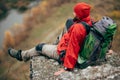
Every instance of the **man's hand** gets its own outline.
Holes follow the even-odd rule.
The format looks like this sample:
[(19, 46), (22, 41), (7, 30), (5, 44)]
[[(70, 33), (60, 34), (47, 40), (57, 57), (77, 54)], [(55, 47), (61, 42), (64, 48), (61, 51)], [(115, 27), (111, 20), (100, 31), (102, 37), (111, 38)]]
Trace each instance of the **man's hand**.
[(61, 73), (65, 72), (65, 71), (62, 67), (60, 70), (54, 73), (55, 76), (59, 76)]
[(107, 54), (110, 55), (112, 55), (114, 53), (113, 50), (109, 50)]

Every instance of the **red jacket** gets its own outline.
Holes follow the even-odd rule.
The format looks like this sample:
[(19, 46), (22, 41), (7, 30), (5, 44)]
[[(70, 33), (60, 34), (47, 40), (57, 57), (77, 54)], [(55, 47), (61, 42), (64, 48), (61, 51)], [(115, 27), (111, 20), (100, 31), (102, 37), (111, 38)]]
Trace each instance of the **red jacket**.
[[(78, 58), (79, 51), (81, 50), (81, 46), (85, 38), (86, 34), (86, 30), (84, 26), (82, 24), (78, 23), (74, 23), (70, 28), (66, 34), (64, 34), (57, 47), (58, 54), (60, 54), (60, 51), (65, 50), (66, 50), (66, 54), (64, 60), (64, 66), (68, 68), (74, 68), (75, 65)], [(84, 20), (84, 21), (88, 23), (90, 25), (92, 25), (90, 19), (90, 17), (89, 17)]]
[[(86, 36), (86, 31), (85, 27), (81, 24), (79, 23), (81, 22), (77, 23), (75, 22), (70, 28), (67, 33), (64, 34), (57, 47), (57, 49), (59, 55), (62, 50), (66, 50), (66, 54), (64, 58), (64, 64), (63, 64), (65, 67), (73, 69), (77, 61), (79, 52), (81, 50), (81, 46)], [(82, 16), (81, 19), (81, 21), (83, 21), (89, 24), (90, 25), (92, 25), (91, 20), (89, 14), (89, 10), (90, 12), (89, 8), (90, 8), (87, 4), (83, 3), (81, 3), (77, 4), (74, 8), (74, 12), (75, 12), (79, 12), (77, 13), (76, 14), (76, 16), (80, 18), (80, 16)], [(80, 11), (81, 11), (83, 12), (79, 13)]]

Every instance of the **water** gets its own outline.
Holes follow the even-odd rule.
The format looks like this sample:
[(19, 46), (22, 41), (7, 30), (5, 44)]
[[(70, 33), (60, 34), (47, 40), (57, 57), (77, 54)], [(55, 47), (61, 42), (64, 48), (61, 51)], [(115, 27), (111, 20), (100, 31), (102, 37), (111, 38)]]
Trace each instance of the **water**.
[(4, 39), (4, 35), (5, 31), (9, 29), (11, 26), (12, 28), (12, 24), (13, 25), (16, 23), (21, 24), (22, 23), (23, 15), (24, 14), (17, 12), (19, 11), (14, 10), (10, 10), (8, 14), (10, 14), (2, 20), (0, 22), (0, 49), (2, 47), (3, 39)]
[[(4, 37), (4, 34), (6, 30), (7, 30), (15, 24), (15, 23), (20, 24), (22, 23), (23, 19), (23, 13), (18, 12), (17, 10), (11, 9), (8, 14), (7, 17), (6, 17), (2, 20), (0, 22), (0, 49), (2, 46), (3, 41)], [(27, 6), (28, 8), (29, 9), (35, 6), (37, 6), (40, 1), (41, 0), (36, 0), (32, 2)]]

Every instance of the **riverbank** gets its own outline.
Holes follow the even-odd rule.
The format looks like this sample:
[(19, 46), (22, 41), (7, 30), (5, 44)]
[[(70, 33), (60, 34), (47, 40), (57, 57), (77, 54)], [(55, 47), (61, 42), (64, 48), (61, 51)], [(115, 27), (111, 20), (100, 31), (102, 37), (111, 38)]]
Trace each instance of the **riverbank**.
[[(56, 26), (54, 25), (61, 24), (59, 22), (57, 22), (57, 20), (59, 21), (59, 19), (57, 19), (57, 16), (59, 16), (60, 14), (58, 11), (57, 16), (54, 17), (54, 18), (52, 18), (55, 15), (51, 13), (56, 12), (57, 9), (61, 4), (63, 4), (63, 3), (67, 3), (67, 0), (66, 1), (63, 1), (64, 2), (58, 0), (59, 1), (54, 3), (53, 2), (51, 3), (51, 1), (44, 1), (40, 3), (39, 5), (27, 11), (24, 17), (23, 24), (21, 24), (19, 25), (19, 24), (14, 25), (10, 30), (5, 32), (5, 38), (4, 38), (4, 42), (3, 45), (4, 46), (3, 49), (4, 49), (4, 51), (0, 51), (1, 54), (0, 55), (1, 58), (0, 58), (0, 64), (3, 66), (0, 66), (0, 74), (2, 74), (0, 75), (0, 79), (4, 80), (9, 78), (9, 80), (16, 80), (18, 78), (22, 80), (26, 79), (26, 78), (29, 79), (29, 70), (28, 70), (28, 67), (29, 67), (29, 62), (28, 63), (24, 63), (24, 62), (18, 62), (10, 57), (9, 57), (9, 55), (7, 55), (7, 48), (11, 46), (11, 47), (15, 47), (17, 49), (18, 48), (20, 49), (21, 48), (21, 49), (24, 49), (24, 50), (30, 48), (31, 46), (33, 47), (31, 42), (29, 41), (29, 42), (26, 42), (28, 40), (30, 39), (30, 40), (33, 40), (33, 44), (36, 44), (36, 42), (38, 43), (38, 42), (41, 42), (43, 36), (41, 37), (41, 40), (39, 41), (39, 39), (35, 41), (33, 38), (35, 38), (35, 37), (37, 38), (38, 36), (40, 36), (41, 34), (44, 34), (45, 30), (51, 31), (51, 29), (55, 28)], [(16, 78), (14, 74), (11, 73), (16, 73), (16, 75), (21, 75), (21, 76), (17, 76)], [(32, 36), (32, 39), (31, 39), (31, 37), (27, 37), (26, 35), (29, 35)], [(40, 31), (36, 31), (34, 32), (34, 30), (39, 29)], [(55, 22), (50, 20), (55, 20), (57, 23), (55, 24)], [(31, 34), (32, 32), (34, 32), (34, 35)], [(47, 27), (43, 27), (43, 26), (46, 26), (46, 24), (47, 24)], [(24, 74), (22, 74), (22, 75), (20, 73), (24, 72)], [(49, 16), (51, 19), (48, 20)], [(48, 33), (45, 33), (46, 35), (48, 35)], [(52, 28), (52, 25), (55, 26)], [(22, 65), (22, 69), (20, 65)], [(50, 24), (49, 23), (52, 23), (52, 25)], [(65, 18), (62, 19), (62, 20), (64, 19), (65, 20)], [(49, 22), (48, 24), (46, 22)], [(21, 46), (21, 44), (24, 44)], [(62, 21), (63, 23), (65, 22)], [(43, 24), (46, 23), (45, 25)], [(47, 13), (49, 13), (48, 15)], [(29, 16), (28, 14), (30, 14)], [(56, 20), (54, 18), (56, 18)], [(58, 32), (57, 30), (56, 32)], [(22, 43), (20, 43), (22, 41)], [(28, 45), (30, 45), (29, 47)], [(31, 30), (33, 30), (31, 31)], [(39, 33), (39, 32), (41, 32)], [(54, 33), (53, 34), (54, 35)], [(56, 38), (54, 37), (54, 38)], [(7, 57), (5, 58), (5, 57)], [(71, 0), (72, 1), (72, 0)], [(51, 9), (50, 9), (51, 8)], [(62, 11), (62, 10), (61, 10)], [(51, 17), (50, 16), (51, 16)], [(48, 20), (48, 21), (47, 20)], [(61, 21), (61, 20), (60, 21)], [(60, 28), (61, 29), (61, 28)], [(56, 35), (56, 34), (55, 34)], [(25, 43), (24, 42), (25, 42)], [(20, 47), (21, 46), (21, 47)], [(6, 59), (7, 58), (7, 59)], [(14, 63), (14, 64), (13, 64)], [(22, 77), (21, 77), (22, 76)]]
[[(4, 33), (5, 31), (10, 29), (13, 25), (18, 24), (22, 24), (23, 20), (23, 13), (20, 13), (16, 10), (12, 9), (10, 10), (9, 10), (8, 14), (5, 18), (0, 21), (0, 50), (2, 47), (2, 45), (4, 37)], [(15, 17), (15, 18), (14, 19), (14, 17)]]
[(0, 18), (2, 18), (4, 14), (5, 14), (9, 11), (7, 10), (16, 9), (19, 11), (25, 11), (27, 9), (27, 5), (28, 5), (33, 1), (35, 0), (3, 0), (1, 1), (0, 2)]
[[(25, 0), (18, 1), (20, 0), (13, 0), (15, 1), (11, 0), (5, 0), (3, 1), (4, 0), (0, 1), (0, 50), (3, 46), (2, 45), (4, 37), (5, 31), (6, 31), (10, 29), (14, 26), (21, 24), (23, 24), (24, 20), (23, 19), (27, 16), (23, 15), (27, 12), (24, 11), (27, 11), (31, 9), (33, 7), (37, 6), (40, 0), (31, 0), (23, 1)], [(22, 9), (23, 5), (26, 9)]]

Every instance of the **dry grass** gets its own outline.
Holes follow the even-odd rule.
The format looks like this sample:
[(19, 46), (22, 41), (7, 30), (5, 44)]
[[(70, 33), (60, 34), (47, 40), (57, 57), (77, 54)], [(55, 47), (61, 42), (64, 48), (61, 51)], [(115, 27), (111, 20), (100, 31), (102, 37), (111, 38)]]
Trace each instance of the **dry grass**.
[(116, 19), (120, 19), (120, 10), (116, 10), (112, 11), (110, 14), (109, 12), (109, 16), (111, 16), (111, 17)]
[(120, 32), (120, 26), (119, 19), (114, 20), (116, 21), (117, 25), (117, 29), (116, 33), (114, 37), (113, 43), (113, 47), (112, 47), (114, 51), (115, 51), (120, 54), (120, 41), (119, 43), (120, 39), (120, 36), (119, 38)]

